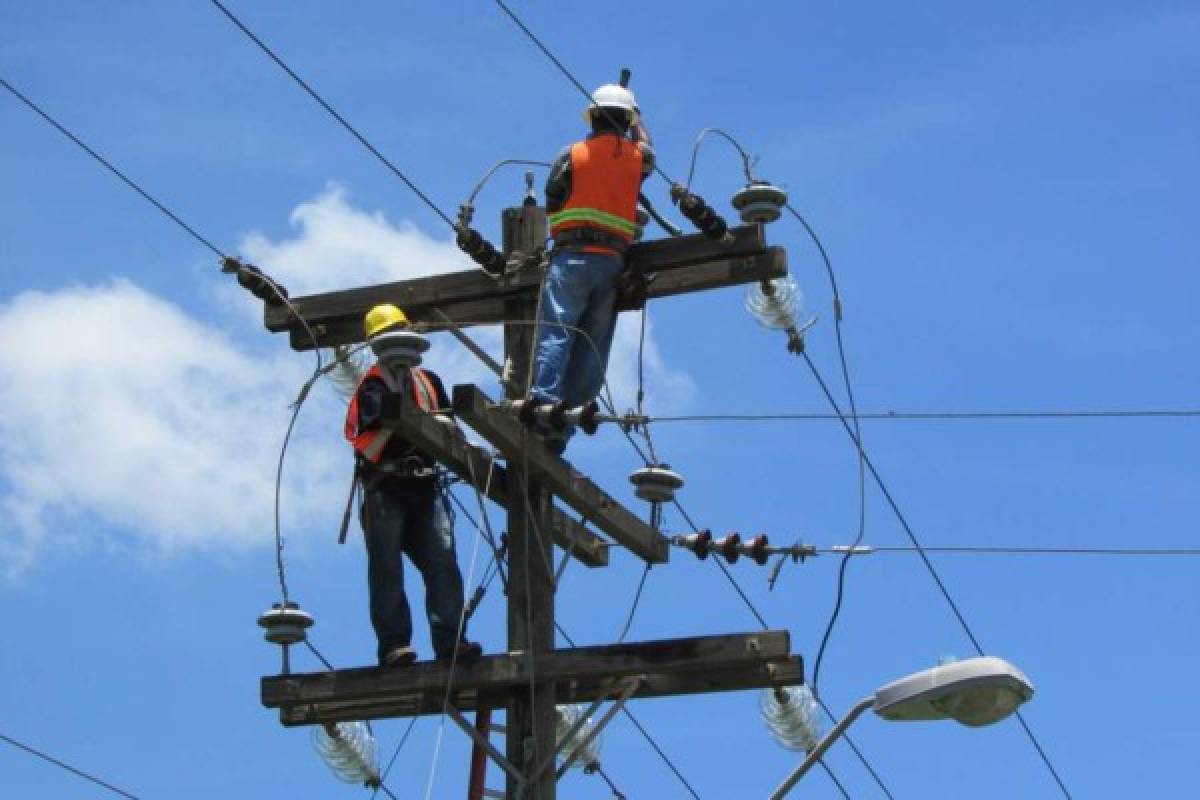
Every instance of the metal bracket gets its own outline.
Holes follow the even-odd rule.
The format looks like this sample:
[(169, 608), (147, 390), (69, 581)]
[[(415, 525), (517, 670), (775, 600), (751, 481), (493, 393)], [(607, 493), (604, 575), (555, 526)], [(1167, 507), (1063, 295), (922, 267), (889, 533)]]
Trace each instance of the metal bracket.
[(490, 758), (517, 782), (523, 791), (527, 779), (518, 768), (493, 746), (487, 736), (476, 729), (451, 702), (446, 705), (446, 712), (456, 724), (478, 745), (483, 748)]

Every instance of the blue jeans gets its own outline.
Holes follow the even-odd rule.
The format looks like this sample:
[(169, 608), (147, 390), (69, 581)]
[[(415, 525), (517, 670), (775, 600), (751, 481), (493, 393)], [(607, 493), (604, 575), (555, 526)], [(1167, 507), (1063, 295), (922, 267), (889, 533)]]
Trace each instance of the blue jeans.
[(614, 255), (561, 250), (554, 255), (543, 287), (531, 394), (538, 402), (549, 403), (563, 402), (570, 407), (582, 406), (597, 396), (603, 386), (615, 325), (616, 281), (623, 268), (623, 259)]
[(361, 514), (368, 558), (368, 579), (371, 621), (377, 637), (379, 663), (391, 649), (411, 645), (412, 629), (411, 611), (404, 590), (404, 569), (402, 554), (406, 554), (421, 573), (426, 589), (425, 605), (435, 656), (448, 655), (456, 645), (464, 599), (463, 580), (457, 564), (453, 530), (439, 493), (432, 481), (406, 481), (402, 489), (385, 478), (376, 488), (365, 491)]

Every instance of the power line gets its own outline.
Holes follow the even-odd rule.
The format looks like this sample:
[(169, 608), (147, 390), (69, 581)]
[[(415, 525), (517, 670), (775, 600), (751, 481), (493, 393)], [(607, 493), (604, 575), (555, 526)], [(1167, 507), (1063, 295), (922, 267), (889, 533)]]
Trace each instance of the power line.
[(78, 137), (52, 117), (40, 107), (1, 77), (0, 84), (13, 95), (88, 154), (129, 187), (140, 195), (200, 243), (224, 260), (226, 256), (223, 252), (158, 200)]
[[(926, 553), (971, 554), (991, 555), (995, 554), (1018, 555), (1083, 555), (1106, 556), (1151, 556), (1164, 557), (1187, 556), (1200, 556), (1200, 548), (1134, 548), (1007, 546), (921, 546), (920, 550)], [(868, 555), (875, 552), (916, 552), (919, 548), (906, 546), (868, 546), (857, 555)], [(845, 547), (833, 547), (831, 548), (818, 548), (818, 552), (845, 553)]]
[[(496, 3), (507, 16), (518, 26), (543, 54), (547, 56), (559, 70), (589, 102), (593, 102), (592, 95), (574, 76), (567, 68), (525, 24), (511, 9), (503, 0), (495, 0)], [(675, 185), (674, 181), (664, 172), (655, 159), (653, 166), (654, 172), (664, 179), (668, 184)], [(597, 110), (610, 122), (614, 121), (612, 117), (604, 108), (597, 106)]]
[(388, 159), (302, 78), (289, 66), (219, 0), (210, 0), (214, 5), (289, 76), (296, 83), (354, 137), (391, 172), (397, 177), (451, 228), (457, 230), (455, 222), (399, 169)]
[[(906, 534), (963, 630), (979, 655), (984, 656), (984, 649), (937, 571), (878, 471), (863, 449), (860, 440), (842, 415), (842, 425), (857, 447), (865, 465)], [(1061, 777), (1024, 718), (1021, 711), (1017, 710), (1017, 715), (1027, 736), (1064, 796), (1070, 800), (1071, 795)], [(840, 415), (841, 409), (815, 364), (807, 353), (802, 351), (801, 355), (833, 409)]]
[[(255, 268), (249, 270), (291, 313), (299, 322), (311, 340), (316, 361), (314, 372), (302, 387), (295, 402), (281, 448), (276, 471), (274, 503), (274, 520), (277, 574), (284, 602), (289, 600), (283, 556), (284, 547), (280, 519), (280, 502), (283, 465), (289, 442), (301, 407), (315, 381), (323, 374), (324, 365), (316, 334), (304, 316), (299, 313), (283, 288), (265, 273)], [(249, 269), (238, 260), (228, 256), (138, 184), (1, 77), (0, 84), (114, 175), (199, 242), (221, 258), (223, 268), (241, 275)]]
[[(970, 420), (993, 419), (1072, 419), (1187, 418), (1200, 417), (1200, 409), (1136, 409), (1116, 410), (1112, 409), (1092, 410), (1069, 409), (1053, 410), (913, 411), (859, 412), (859, 420)], [(659, 423), (668, 422), (743, 422), (839, 420), (839, 415), (833, 413), (813, 412), (782, 412), (778, 413), (741, 413), (653, 416), (647, 418), (647, 422)]]
[(0, 739), (15, 747), (86, 780), (104, 788), (115, 794), (134, 800), (140, 800), (137, 796), (113, 785), (43, 752), (6, 735), (0, 733)]

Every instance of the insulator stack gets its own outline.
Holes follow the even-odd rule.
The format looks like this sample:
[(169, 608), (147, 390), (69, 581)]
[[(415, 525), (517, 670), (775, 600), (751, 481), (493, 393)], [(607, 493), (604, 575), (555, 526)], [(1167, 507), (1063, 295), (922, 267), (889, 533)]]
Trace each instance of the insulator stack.
[(347, 783), (356, 783), (376, 788), (380, 783), (375, 739), (366, 723), (361, 721), (331, 723), (323, 726), (314, 726), (312, 734), (313, 747), (338, 778)]
[(595, 735), (581, 748), (582, 741), (596, 729), (592, 720), (588, 718), (568, 740), (563, 740), (583, 718), (586, 712), (586, 705), (565, 705), (557, 707), (558, 717), (556, 729), (556, 737), (564, 760), (575, 755), (570, 768), (581, 768), (586, 772), (594, 772), (600, 765), (600, 735)]
[(673, 539), (673, 543), (694, 553), (698, 559), (705, 560), (712, 551), (713, 538), (711, 532), (706, 529), (693, 534), (678, 536)]
[(822, 734), (820, 710), (815, 698), (807, 685), (764, 689), (760, 699), (760, 709), (767, 728), (781, 746), (788, 750), (796, 752), (809, 752), (819, 743)]
[(741, 554), (741, 536), (737, 533), (731, 533), (713, 543), (713, 550), (725, 558), (729, 564), (735, 564)]
[(271, 306), (283, 305), (288, 295), (286, 288), (271, 280), (257, 267), (245, 264), (238, 259), (227, 257), (222, 261), (222, 272), (234, 274), (239, 284), (265, 303)]
[(494, 276), (504, 275), (507, 261), (504, 255), (500, 252), (476, 230), (465, 225), (460, 225), (456, 238), (456, 242), (460, 249), (464, 252), (488, 274)]
[(699, 230), (710, 238), (722, 241), (726, 243), (731, 243), (734, 237), (729, 233), (726, 221), (709, 206), (703, 198), (679, 184), (674, 184), (670, 191), (672, 199), (679, 208), (681, 213)]
[(764, 534), (760, 534), (742, 545), (741, 552), (756, 563), (761, 566), (766, 564), (769, 558), (768, 546), (769, 544), (768, 537)]

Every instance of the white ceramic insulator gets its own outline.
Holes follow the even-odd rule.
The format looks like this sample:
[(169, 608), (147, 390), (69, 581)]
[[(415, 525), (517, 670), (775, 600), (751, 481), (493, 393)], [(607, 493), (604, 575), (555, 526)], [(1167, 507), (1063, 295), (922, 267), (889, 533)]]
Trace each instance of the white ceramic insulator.
[(327, 375), (334, 389), (338, 395), (348, 400), (353, 396), (362, 377), (367, 371), (366, 359), (360, 354), (349, 355), (342, 352), (336, 352), (334, 365)]
[[(600, 749), (601, 737), (597, 734), (581, 751), (578, 744), (594, 729), (594, 724), (590, 718), (560, 751), (564, 761), (575, 751), (579, 751), (570, 768), (583, 768), (600, 763)], [(586, 712), (586, 705), (565, 705), (557, 707), (558, 715), (556, 737), (561, 745), (564, 737)]]
[(312, 742), (316, 751), (339, 779), (345, 782), (362, 784), (378, 776), (378, 765), (375, 739), (366, 723), (361, 721), (336, 723), (337, 736), (331, 736), (323, 726), (313, 726)]
[(762, 326), (773, 329), (786, 330), (796, 327), (796, 314), (803, 297), (795, 282), (789, 276), (769, 281), (774, 290), (770, 293), (764, 292), (761, 284), (755, 284), (748, 290), (744, 306)]
[(768, 729), (782, 747), (795, 752), (807, 752), (812, 750), (822, 737), (822, 720), (820, 708), (807, 685), (795, 687), (785, 687), (777, 691), (781, 696), (777, 697), (775, 688), (763, 690), (760, 702), (762, 717)]

